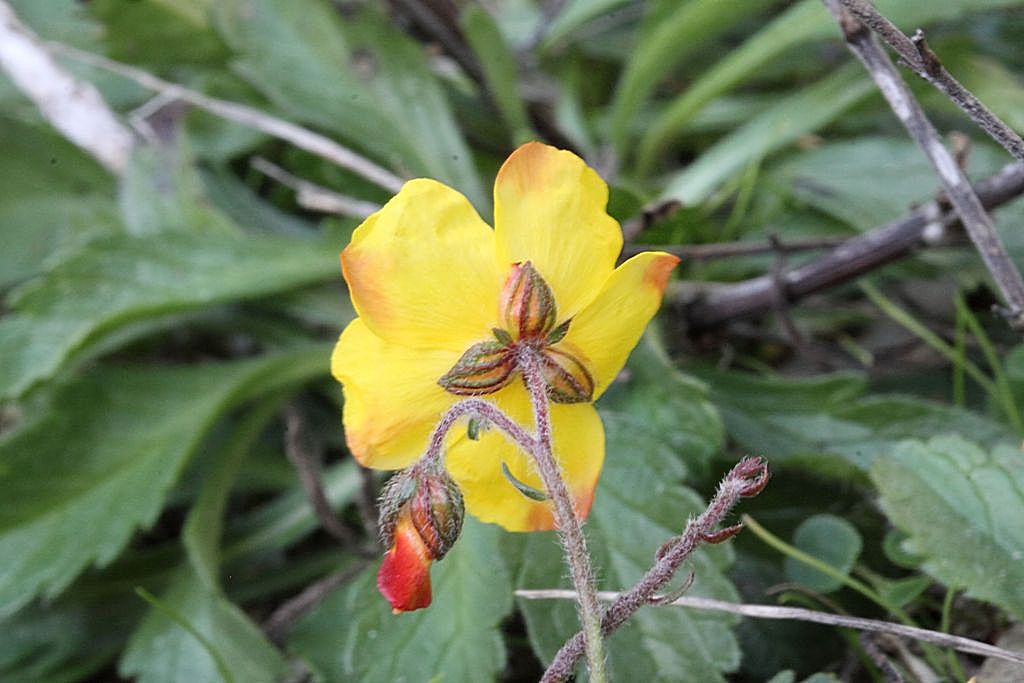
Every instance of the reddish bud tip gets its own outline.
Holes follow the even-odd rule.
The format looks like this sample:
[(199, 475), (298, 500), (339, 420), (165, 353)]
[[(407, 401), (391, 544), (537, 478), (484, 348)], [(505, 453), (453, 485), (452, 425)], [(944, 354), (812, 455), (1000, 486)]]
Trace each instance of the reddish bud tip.
[(391, 604), (395, 612), (409, 611), (428, 606), (431, 600), (429, 569), (432, 562), (443, 558), (455, 543), (461, 531), (464, 515), (464, 501), (458, 486), (442, 467), (420, 463), (398, 474), (386, 484), (381, 500), (380, 531), (382, 541), (389, 548), (378, 573), (377, 584), (381, 593)]
[(402, 514), (392, 533), (394, 544), (385, 555), (377, 576), (378, 589), (391, 605), (395, 613), (411, 611), (429, 606), (432, 598), (429, 572), (431, 563), (430, 552), (419, 535), (408, 514)]
[(727, 527), (718, 531), (701, 534), (701, 540), (711, 544), (719, 544), (737, 535), (743, 528), (743, 524), (742, 523)]
[(557, 311), (554, 296), (550, 288), (529, 260), (512, 266), (501, 293), (500, 308), (507, 329), (519, 338), (542, 338), (554, 329), (557, 321)]
[(741, 497), (752, 497), (758, 495), (766, 486), (770, 478), (770, 473), (767, 460), (757, 457), (746, 457), (735, 466), (728, 476), (734, 478), (748, 480), (740, 492)]

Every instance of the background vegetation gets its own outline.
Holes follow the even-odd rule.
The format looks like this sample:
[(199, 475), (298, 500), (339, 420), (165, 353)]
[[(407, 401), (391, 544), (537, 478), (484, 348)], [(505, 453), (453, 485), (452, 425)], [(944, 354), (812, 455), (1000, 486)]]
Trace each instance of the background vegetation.
[[(695, 555), (692, 595), (756, 603), (787, 604), (903, 622), (1021, 648), (1024, 607), (1024, 352), (1019, 335), (990, 310), (997, 297), (977, 254), (951, 225), (949, 239), (790, 304), (782, 297), (744, 317), (710, 314), (700, 297), (751, 277), (779, 275), (824, 253), (782, 247), (861, 236), (937, 196), (938, 181), (843, 43), (835, 23), (818, 0), (573, 0), (541, 6), (527, 0), (350, 2), (319, 0), (10, 0), (11, 7), (75, 77), (94, 85), (136, 135), (126, 167), (111, 171), (56, 132), (15, 84), (0, 75), (0, 286), (4, 293), (0, 332), (0, 680), (268, 681), (532, 680), (576, 626), (571, 602), (517, 600), (514, 589), (565, 586), (559, 551), (551, 534), (511, 535), (471, 520), (454, 551), (434, 569), (435, 599), (429, 610), (393, 617), (373, 586), (378, 555), (366, 515), (382, 477), (360, 472), (346, 452), (340, 422), (341, 390), (328, 374), (328, 355), (339, 330), (353, 317), (336, 259), (361, 215), (390, 196), (387, 177), (432, 176), (460, 189), (489, 218), (489, 188), (499, 162), (522, 140), (542, 139), (585, 155), (613, 185), (611, 208), (634, 243), (672, 245), (686, 254), (659, 321), (601, 404), (608, 435), (608, 459), (587, 529), (604, 591), (628, 588), (712, 491), (717, 478), (745, 453), (766, 456), (775, 474), (766, 492), (743, 507), (762, 528)], [(886, 662), (916, 681), (965, 679), (983, 660), (798, 622), (744, 620), (714, 611), (648, 607), (609, 641), (612, 674), (638, 681), (886, 680)], [(944, 64), (1014, 128), (1024, 130), (1024, 3), (1011, 0), (876, 3), (903, 31), (923, 26)], [(1011, 160), (936, 91), (911, 83), (941, 132), (955, 132), (970, 177), (985, 178)], [(285, 121), (336, 141), (363, 159), (345, 168), (265, 124)], [(285, 451), (322, 481), (327, 501), (345, 525), (323, 532)], [(1024, 264), (1024, 204), (1009, 202), (994, 215), (1012, 257)], [(110, 58), (189, 89), (183, 92), (115, 72), (71, 48)], [(254, 107), (264, 118), (241, 122), (198, 94)], [(981, 680), (1021, 680), (992, 661)], [(754, 253), (722, 255), (724, 242), (754, 245)], [(368, 180), (364, 160), (387, 170)], [(813, 570), (790, 546), (818, 561)]]

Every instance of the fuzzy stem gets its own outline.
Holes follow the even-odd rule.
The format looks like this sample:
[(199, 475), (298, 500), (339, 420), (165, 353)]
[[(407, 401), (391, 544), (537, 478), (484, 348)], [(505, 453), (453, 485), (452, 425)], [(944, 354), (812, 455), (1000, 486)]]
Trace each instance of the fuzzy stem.
[(456, 403), (445, 413), (432, 432), (427, 450), (421, 462), (435, 465), (443, 454), (444, 439), (457, 422), (464, 417), (480, 417), (495, 425), (501, 431), (514, 443), (529, 454), (536, 450), (536, 441), (519, 425), (493, 404), (485, 400), (477, 398), (469, 398)]
[[(742, 498), (756, 495), (766, 486), (769, 475), (766, 463), (761, 459), (748, 457), (740, 461), (723, 479), (716, 494), (705, 510), (696, 518), (689, 520), (683, 533), (662, 546), (656, 556), (656, 562), (633, 588), (620, 594), (604, 614), (602, 627), (604, 635), (610, 634), (619, 627), (642, 606), (660, 603), (655, 593), (670, 581), (679, 567), (701, 543), (718, 543), (739, 532), (741, 524), (716, 531), (717, 526)], [(571, 676), (575, 663), (585, 651), (585, 633), (581, 632), (568, 640), (558, 652), (542, 678), (542, 683), (555, 683), (566, 680)]]
[(537, 438), (533, 448), (528, 450), (536, 462), (538, 472), (553, 503), (556, 524), (578, 598), (578, 613), (581, 625), (591, 683), (604, 683), (607, 679), (601, 623), (604, 614), (597, 598), (592, 567), (580, 519), (558, 463), (553, 454), (549, 401), (536, 350), (526, 344), (518, 347), (517, 359), (531, 399), (536, 425)]

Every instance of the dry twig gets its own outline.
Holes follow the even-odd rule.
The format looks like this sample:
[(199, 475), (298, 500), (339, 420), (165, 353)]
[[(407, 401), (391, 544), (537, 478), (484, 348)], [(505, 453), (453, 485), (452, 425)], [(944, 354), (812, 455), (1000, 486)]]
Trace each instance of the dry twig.
[(83, 63), (115, 73), (155, 92), (167, 94), (217, 116), (258, 130), (268, 135), (281, 139), (350, 171), (396, 194), (404, 183), (401, 178), (370, 160), (326, 137), (290, 122), (275, 117), (253, 107), (205, 95), (180, 85), (166, 81), (135, 67), (60, 43), (52, 42), (47, 44), (51, 50)]
[(339, 193), (294, 175), (266, 159), (261, 157), (256, 157), (251, 160), (251, 167), (295, 191), (297, 204), (307, 210), (341, 215), (364, 219), (379, 209), (380, 205)]
[(278, 607), (263, 623), (263, 629), (272, 642), (281, 646), (288, 631), (295, 622), (325, 600), (331, 593), (360, 574), (368, 566), (368, 561), (363, 560), (345, 569), (326, 576), (304, 588), (301, 592)]
[(943, 93), (960, 108), (981, 128), (1018, 160), (1024, 162), (1024, 139), (997, 116), (948, 72), (928, 45), (923, 33), (919, 28), (912, 37), (908, 37), (885, 17), (867, 0), (840, 0), (843, 6), (874, 32), (900, 55), (902, 62), (918, 75)]
[[(847, 240), (827, 254), (806, 264), (785, 271), (777, 278), (766, 275), (735, 284), (705, 286), (679, 303), (690, 326), (699, 329), (714, 327), (733, 320), (770, 311), (777, 296), (775, 290), (781, 288), (783, 297), (791, 303), (811, 294), (844, 283), (911, 253), (918, 248), (948, 243), (947, 228), (957, 223), (957, 215), (937, 198), (919, 206), (903, 218)], [(1013, 163), (976, 185), (977, 195), (986, 208), (992, 209), (1009, 202), (1024, 193), (1024, 164)]]
[[(1003, 660), (1024, 666), (1024, 655), (989, 644), (955, 635), (885, 621), (835, 614), (802, 608), (785, 607), (772, 605), (740, 604), (700, 597), (684, 596), (660, 605), (717, 611), (758, 619), (802, 621), (868, 632), (884, 633), (954, 649), (964, 653)], [(575, 591), (560, 589), (542, 590), (517, 590), (515, 595), (528, 599), (575, 599)], [(602, 591), (597, 594), (602, 601), (613, 602), (619, 599), (623, 593)]]
[(299, 410), (292, 404), (285, 409), (286, 431), (285, 451), (289, 460), (295, 468), (301, 484), (319, 522), (323, 529), (344, 546), (358, 550), (361, 544), (356, 534), (339, 519), (332, 509), (323, 489), (320, 476), (320, 451), (313, 443), (304, 419)]
[(1015, 329), (1024, 331), (1024, 281), (995, 230), (992, 222), (963, 172), (941, 141), (936, 131), (872, 33), (837, 0), (822, 0), (839, 24), (849, 48), (864, 65), (897, 117), (932, 165), (950, 201), (1003, 296), (1007, 309), (1004, 314)]
[(90, 154), (101, 164), (116, 175), (120, 175), (127, 165), (134, 143), (131, 131), (119, 121), (93, 85), (75, 78), (54, 61), (41, 42), (18, 18), (5, 0), (0, 0), (0, 65), (13, 81), (37, 106), (44, 117), (69, 140)]

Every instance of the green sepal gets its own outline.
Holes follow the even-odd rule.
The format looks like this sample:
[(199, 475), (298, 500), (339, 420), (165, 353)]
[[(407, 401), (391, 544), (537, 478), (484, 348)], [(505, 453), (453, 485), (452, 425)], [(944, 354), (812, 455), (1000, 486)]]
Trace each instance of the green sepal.
[(505, 462), (501, 462), (501, 467), (502, 473), (509, 482), (521, 493), (526, 497), (532, 500), (540, 502), (549, 500), (549, 496), (544, 492), (532, 487), (518, 479), (513, 475)]

